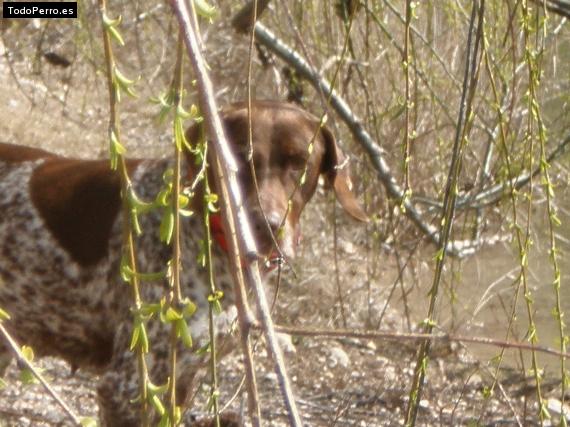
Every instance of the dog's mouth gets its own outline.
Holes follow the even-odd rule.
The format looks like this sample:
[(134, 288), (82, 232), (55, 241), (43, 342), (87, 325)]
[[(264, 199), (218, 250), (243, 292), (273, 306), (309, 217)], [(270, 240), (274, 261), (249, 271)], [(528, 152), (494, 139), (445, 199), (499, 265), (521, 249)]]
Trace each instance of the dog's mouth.
[(290, 239), (287, 234), (281, 238), (272, 238), (269, 236), (258, 237), (257, 241), (260, 258), (263, 262), (264, 266), (273, 270), (277, 266), (286, 263), (294, 257), (295, 248), (291, 239)]
[[(258, 251), (260, 264), (265, 272), (269, 272), (281, 267), (289, 261), (294, 255), (294, 242), (287, 236), (287, 232), (283, 238), (277, 238), (266, 233), (257, 237)], [(220, 215), (210, 215), (210, 228), (213, 239), (224, 252), (229, 252), (229, 246), (223, 229)]]
[(295, 257), (296, 249), (300, 243), (301, 239), (300, 227), (288, 223), (284, 223), (282, 230), (272, 235), (267, 234), (257, 237), (259, 253), (266, 271), (272, 271), (290, 264), (291, 260)]

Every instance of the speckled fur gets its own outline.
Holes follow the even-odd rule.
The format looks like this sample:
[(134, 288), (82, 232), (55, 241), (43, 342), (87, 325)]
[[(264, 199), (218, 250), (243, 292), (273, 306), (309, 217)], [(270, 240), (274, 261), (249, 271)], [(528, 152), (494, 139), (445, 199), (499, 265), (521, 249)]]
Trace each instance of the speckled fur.
[[(117, 215), (109, 246), (108, 255), (94, 266), (87, 268), (78, 265), (51, 235), (31, 200), (28, 188), (31, 174), (44, 160), (11, 164), (0, 163), (0, 213), (0, 277), (4, 284), (0, 288), (0, 306), (8, 310), (12, 318), (8, 325), (12, 334), (21, 344), (30, 344), (39, 355), (55, 355), (67, 360), (74, 366), (93, 370), (102, 374), (98, 388), (102, 420), (108, 425), (119, 426), (137, 425), (137, 414), (133, 404), (128, 403), (138, 394), (138, 377), (133, 354), (127, 350), (131, 332), (132, 319), (129, 309), (133, 303), (130, 288), (119, 279), (119, 261), (121, 257), (121, 215)], [(197, 348), (208, 340), (207, 306), (207, 280), (204, 270), (198, 267), (195, 260), (203, 230), (197, 215), (182, 223), (188, 232), (183, 233), (183, 269), (181, 277), (185, 295), (191, 298), (198, 306), (198, 311), (191, 321), (190, 326)], [(158, 240), (159, 214), (155, 213), (140, 216), (143, 233), (137, 240), (138, 261), (141, 271), (154, 272), (163, 270), (172, 250)], [(158, 320), (151, 320), (148, 325), (149, 338), (153, 351), (146, 360), (154, 384), (166, 383), (168, 369), (168, 350), (169, 331)], [(133, 182), (138, 195), (149, 200), (153, 199), (161, 187), (163, 171), (168, 167), (166, 161), (145, 161), (138, 166), (133, 176)], [(218, 287), (225, 291), (224, 307), (230, 307), (232, 300), (231, 280), (222, 254), (214, 247)], [(188, 350), (184, 350), (179, 359), (179, 372), (184, 372), (185, 383), (180, 380), (181, 387), (187, 386), (201, 361)], [(164, 294), (164, 283), (144, 283), (141, 287), (143, 300), (157, 302)], [(235, 312), (233, 307), (218, 318), (226, 329)]]

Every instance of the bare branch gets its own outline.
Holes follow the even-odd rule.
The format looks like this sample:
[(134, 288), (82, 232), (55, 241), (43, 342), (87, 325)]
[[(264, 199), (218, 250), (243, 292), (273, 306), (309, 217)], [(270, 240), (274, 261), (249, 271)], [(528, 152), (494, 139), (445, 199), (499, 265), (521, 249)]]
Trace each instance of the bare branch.
[[(232, 19), (232, 25), (238, 33), (247, 33), (250, 29), (252, 25), (254, 20), (258, 20), (269, 4), (270, 0), (250, 0), (241, 10), (236, 13)], [(254, 6), (256, 3), (256, 10), (254, 10)]]
[(4, 338), (4, 342), (10, 347), (16, 358), (18, 364), (26, 367), (38, 380), (46, 390), (77, 426), (81, 426), (81, 421), (79, 417), (64, 401), (43, 377), (39, 371), (23, 356), (19, 346), (11, 336), (2, 323), (0, 321), (0, 332)]
[[(452, 334), (440, 334), (412, 333), (388, 331), (370, 330), (337, 329), (313, 328), (304, 328), (286, 325), (275, 325), (275, 330), (280, 333), (285, 333), (290, 335), (319, 338), (352, 338), (360, 340), (369, 340), (380, 339), (394, 341), (409, 341), (430, 340), (436, 342), (455, 342), (476, 344), (504, 348), (514, 348), (524, 350), (534, 350), (542, 353), (559, 357), (570, 358), (570, 353), (564, 352), (550, 347), (533, 345), (527, 342), (508, 341), (484, 337), (469, 337)], [(257, 325), (253, 326), (257, 329), (261, 328)]]
[[(271, 355), (275, 363), (275, 368), (288, 413), (290, 425), (297, 427), (302, 426), (283, 359), (283, 355), (276, 338), (269, 307), (261, 281), (258, 265), (258, 256), (255, 241), (245, 211), (240, 188), (237, 179), (237, 167), (225, 136), (215, 99), (212, 84), (207, 71), (190, 18), (185, 2), (181, 0), (172, 0), (171, 4), (179, 21), (188, 54), (196, 76), (201, 109), (205, 116), (205, 123), (214, 143), (212, 153), (221, 166), (220, 183), (227, 188), (229, 197), (222, 197), (226, 223), (230, 226), (234, 225), (242, 243), (245, 254), (247, 279), (254, 291), (263, 330)], [(232, 239), (232, 251), (231, 262), (237, 267), (244, 258), (240, 256), (240, 249), (235, 240), (235, 233)], [(250, 323), (243, 306), (239, 309), (240, 325), (246, 326)], [(254, 423), (258, 412), (251, 412)], [(252, 406), (252, 396), (250, 396), (250, 411), (255, 410)]]

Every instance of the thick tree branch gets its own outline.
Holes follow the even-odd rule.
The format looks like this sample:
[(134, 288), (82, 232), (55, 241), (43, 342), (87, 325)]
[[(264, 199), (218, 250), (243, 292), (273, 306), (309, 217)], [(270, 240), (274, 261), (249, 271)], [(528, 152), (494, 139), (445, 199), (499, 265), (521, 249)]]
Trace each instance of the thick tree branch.
[[(232, 25), (237, 32), (246, 34), (251, 28), (254, 20), (258, 20), (269, 4), (270, 0), (251, 0), (237, 13), (236, 13), (232, 19)], [(257, 6), (254, 14), (254, 7), (255, 3)]]

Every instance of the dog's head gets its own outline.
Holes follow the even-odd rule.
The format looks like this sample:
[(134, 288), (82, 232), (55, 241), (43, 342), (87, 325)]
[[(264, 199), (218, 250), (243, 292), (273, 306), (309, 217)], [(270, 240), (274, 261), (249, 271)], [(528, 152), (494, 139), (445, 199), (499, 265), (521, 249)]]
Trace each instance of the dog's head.
[[(299, 235), (299, 218), (304, 207), (313, 195), (317, 187), (319, 176), (323, 175), (333, 189), (344, 210), (357, 220), (366, 221), (366, 216), (352, 192), (347, 166), (332, 134), (326, 127), (320, 127), (318, 118), (291, 104), (269, 101), (255, 101), (252, 106), (252, 145), (250, 150), (247, 104), (243, 103), (233, 104), (223, 110), (221, 114), (227, 137), (233, 147), (239, 169), (239, 178), (245, 202), (260, 254), (267, 256), (275, 252), (274, 241), (278, 243), (282, 252), (287, 256), (293, 256)], [(255, 175), (251, 170), (250, 159), (254, 164)], [(195, 136), (197, 132), (190, 130), (189, 137)]]

